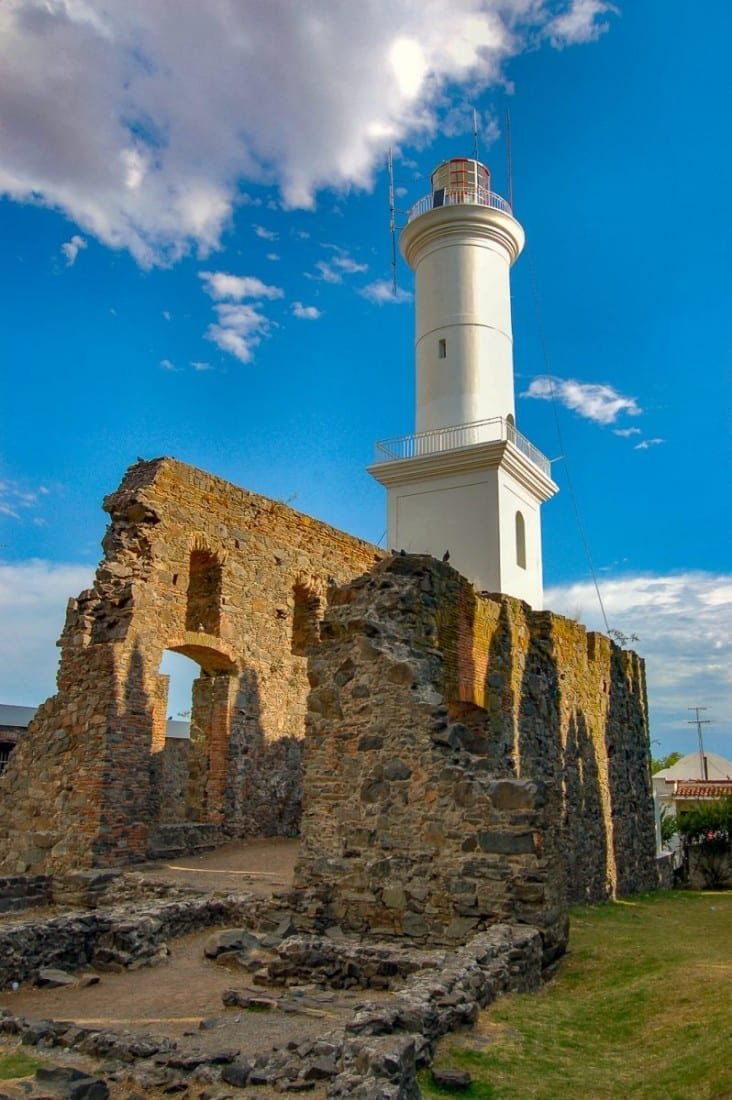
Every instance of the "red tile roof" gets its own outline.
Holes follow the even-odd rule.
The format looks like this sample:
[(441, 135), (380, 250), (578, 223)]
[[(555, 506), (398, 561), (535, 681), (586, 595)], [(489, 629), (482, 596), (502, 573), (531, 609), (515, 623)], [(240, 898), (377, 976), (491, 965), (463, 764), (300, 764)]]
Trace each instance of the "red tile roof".
[(674, 796), (684, 798), (723, 798), (732, 795), (732, 780), (719, 780), (713, 781), (693, 780), (674, 781)]

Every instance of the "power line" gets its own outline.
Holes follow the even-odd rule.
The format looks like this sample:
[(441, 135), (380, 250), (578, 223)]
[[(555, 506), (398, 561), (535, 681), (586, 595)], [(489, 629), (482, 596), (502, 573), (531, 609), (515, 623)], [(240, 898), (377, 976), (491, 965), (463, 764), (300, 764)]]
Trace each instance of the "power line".
[(392, 293), (396, 298), (396, 206), (394, 190), (394, 162), (392, 156), (391, 146), (389, 151), (386, 155), (386, 167), (389, 172), (389, 229), (392, 239)]
[(564, 464), (565, 473), (577, 525), (584, 549), (606, 631), (609, 635), (610, 629), (601, 594), (589, 544), (572, 478), (560, 421), (553, 377), (550, 368), (548, 351), (536, 281), (536, 274), (530, 252), (528, 258), (529, 278), (538, 334), (550, 395), (558, 441), (560, 457)]
[(505, 140), (508, 199), (509, 205), (513, 211), (514, 200), (513, 197), (513, 181), (512, 158), (512, 139), (511, 118), (510, 109), (506, 109), (506, 142)]

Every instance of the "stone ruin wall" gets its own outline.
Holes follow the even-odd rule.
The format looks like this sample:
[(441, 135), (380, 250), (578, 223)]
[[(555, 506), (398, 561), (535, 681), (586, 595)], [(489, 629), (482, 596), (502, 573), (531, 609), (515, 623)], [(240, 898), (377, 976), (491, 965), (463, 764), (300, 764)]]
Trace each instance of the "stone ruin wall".
[(657, 886), (644, 670), (642, 660), (576, 623), (508, 597), (479, 594), (455, 570), (428, 557), (396, 555), (333, 594), (321, 630), (321, 645), (311, 652), (304, 781), (305, 801), (296, 886), (345, 928), (413, 936), (420, 941), (461, 940), (473, 931), (499, 921), (516, 920), (541, 928), (547, 962), (564, 948), (569, 900), (597, 900)]
[[(301, 749), (307, 693), (306, 650), (316, 637), (329, 589), (366, 571), (381, 555), (374, 547), (281, 505), (166, 457), (130, 467), (119, 489), (103, 502), (112, 519), (103, 543), (105, 554), (92, 588), (70, 602), (62, 638), (57, 693), (42, 705), (0, 779), (0, 867), (8, 873), (46, 873), (144, 858), (150, 852), (158, 826), (182, 821), (235, 835), (295, 833), (299, 825), (301, 790)], [(201, 666), (193, 689), (191, 744), (166, 746), (167, 678), (158, 672), (166, 648), (187, 655)]]
[[(480, 594), (450, 567), (423, 556), (390, 556), (325, 525), (169, 458), (135, 465), (104, 505), (112, 517), (94, 587), (70, 602), (62, 639), (57, 693), (42, 706), (0, 780), (0, 869), (8, 874), (35, 874), (122, 863), (151, 855), (168, 829), (186, 838), (295, 833), (300, 823), (303, 734), (307, 722), (304, 782), (306, 802), (297, 888), (345, 927), (451, 941), (496, 921), (519, 920), (542, 928), (547, 961), (564, 945), (567, 901), (603, 899), (656, 886), (644, 671), (641, 659), (569, 620), (505, 597)], [(185, 654), (201, 666), (194, 688), (191, 741), (166, 740), (167, 678), (158, 672), (166, 648)]]

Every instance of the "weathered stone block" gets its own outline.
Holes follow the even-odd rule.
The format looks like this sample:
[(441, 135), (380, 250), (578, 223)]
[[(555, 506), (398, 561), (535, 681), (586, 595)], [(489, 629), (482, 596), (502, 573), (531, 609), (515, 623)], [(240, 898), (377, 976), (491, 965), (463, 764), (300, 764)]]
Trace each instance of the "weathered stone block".
[(487, 853), (514, 855), (534, 852), (535, 848), (533, 833), (504, 833), (496, 831), (478, 833), (478, 843), (481, 850)]

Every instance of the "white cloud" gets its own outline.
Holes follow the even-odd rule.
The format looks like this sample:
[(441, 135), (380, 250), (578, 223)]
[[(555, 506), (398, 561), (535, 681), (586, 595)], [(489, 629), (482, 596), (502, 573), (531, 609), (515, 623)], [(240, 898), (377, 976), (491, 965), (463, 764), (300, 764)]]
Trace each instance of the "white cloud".
[(87, 241), (81, 236), (75, 233), (70, 240), (61, 245), (61, 250), (66, 259), (66, 264), (68, 267), (73, 266), (80, 251), (88, 247)]
[(352, 258), (346, 251), (334, 245), (325, 245), (336, 253), (330, 261), (318, 261), (316, 265), (317, 275), (308, 274), (307, 277), (332, 284), (342, 284), (344, 276), (367, 272), (368, 264), (360, 263)]
[(641, 435), (641, 428), (632, 427), (631, 428), (613, 429), (613, 434), (623, 438), (629, 438), (635, 435)]
[(331, 262), (332, 266), (339, 269), (347, 274), (362, 273), (368, 271), (368, 264), (357, 262), (345, 253), (340, 255), (335, 256)]
[(161, 312), (163, 317), (166, 321), (171, 321), (171, 314), (169, 311), (165, 310)]
[(30, 560), (17, 563), (0, 562), (0, 620), (13, 627), (0, 632), (0, 702), (18, 705), (38, 705), (55, 691), (55, 673), (58, 660), (58, 650), (55, 643), (63, 627), (67, 600), (91, 584), (94, 570), (87, 565), (52, 563), (40, 560)]
[(307, 278), (315, 278), (321, 283), (343, 283), (343, 275), (358, 275), (369, 270), (369, 264), (361, 264), (346, 252), (331, 244), (325, 247), (335, 250), (337, 254), (330, 260), (318, 260), (316, 267), (317, 275), (307, 275)]
[(21, 520), (25, 511), (36, 508), (41, 502), (41, 498), (49, 494), (49, 490), (46, 486), (42, 485), (34, 489), (30, 489), (13, 480), (0, 480), (0, 515), (12, 519)]
[(382, 279), (373, 282), (360, 289), (358, 293), (376, 305), (391, 304), (400, 304), (410, 302), (413, 297), (411, 293), (399, 287), (394, 290), (393, 281)]
[(256, 236), (263, 240), (272, 241), (276, 241), (278, 238), (278, 234), (274, 231), (260, 225), (254, 225), (253, 228)]
[(170, 359), (165, 358), (160, 361), (160, 367), (164, 370), (171, 372), (179, 372), (180, 368), (176, 367), (174, 363)]
[(273, 299), (282, 298), (284, 294), (283, 289), (266, 284), (254, 276), (238, 276), (222, 272), (213, 272), (205, 271), (198, 275), (204, 283), (204, 288), (207, 294), (216, 301), (223, 300), (231, 300), (240, 301), (246, 298), (259, 299)]
[(603, 0), (572, 0), (569, 7), (550, 21), (546, 28), (545, 32), (552, 45), (558, 48), (568, 45), (581, 44), (595, 40), (608, 29), (608, 23), (601, 20), (601, 16), (612, 13), (616, 14), (618, 10), (614, 5)]
[(204, 256), (217, 247), (237, 205), (262, 205), (242, 190), (242, 182), (279, 186), (283, 207), (311, 207), (319, 188), (369, 187), (386, 145), (435, 135), (450, 104), (446, 89), (464, 85), (472, 95), (503, 79), (502, 65), (546, 32), (556, 45), (588, 40), (597, 34), (608, 6), (595, 0), (574, 0), (569, 9), (557, 0), (392, 0), (363, 0), (358, 5), (319, 0), (297, 5), (285, 0), (209, 0), (204, 4), (151, 3), (147, 0), (16, 0), (0, 5), (0, 114), (4, 123), (0, 194), (60, 210), (85, 232), (112, 247), (129, 249), (142, 265), (171, 262), (192, 249)]
[(644, 440), (635, 445), (633, 449), (636, 450), (646, 450), (650, 448), (664, 443), (665, 439), (658, 437)]
[[(242, 362), (252, 362), (254, 350), (271, 329), (271, 323), (262, 311), (259, 303), (263, 299), (271, 300), (281, 298), (285, 295), (281, 288), (266, 284), (254, 276), (238, 276), (222, 272), (200, 272), (206, 293), (218, 303), (215, 307), (217, 322), (210, 325), (206, 333), (206, 338), (212, 341), (222, 350), (233, 355)], [(254, 299), (256, 304), (244, 303), (245, 298)]]
[(549, 376), (538, 376), (520, 396), (546, 400), (558, 400), (565, 406), (585, 418), (604, 425), (613, 423), (621, 412), (634, 416), (640, 415), (642, 411), (635, 398), (622, 395), (609, 384), (585, 383), (570, 379), (562, 379)]
[(279, 261), (281, 258), (279, 254), (275, 252), (270, 252), (266, 254), (266, 259), (270, 261), (275, 262)]
[[(638, 642), (632, 645), (646, 660), (652, 738), (662, 738), (668, 750), (687, 745), (687, 706), (702, 705), (709, 706), (709, 717), (715, 717), (719, 724), (716, 734), (721, 737), (732, 710), (732, 575), (696, 571), (667, 575), (637, 575), (603, 581), (601, 593), (611, 629), (640, 636)], [(589, 581), (547, 588), (545, 592), (545, 607), (577, 618), (591, 629), (604, 630), (593, 585)], [(731, 743), (724, 755), (730, 755)]]
[(213, 368), (208, 362), (202, 361), (192, 361), (191, 366), (195, 372), (207, 372), (213, 370)]
[(300, 302), (294, 302), (292, 308), (294, 316), (300, 319), (311, 320), (316, 320), (322, 317), (322, 313), (317, 307), (304, 305)]
[(231, 354), (241, 361), (247, 363), (252, 361), (254, 350), (268, 333), (272, 324), (256, 305), (245, 303), (235, 304), (223, 303), (216, 306), (217, 322), (210, 325), (205, 336), (224, 351)]

